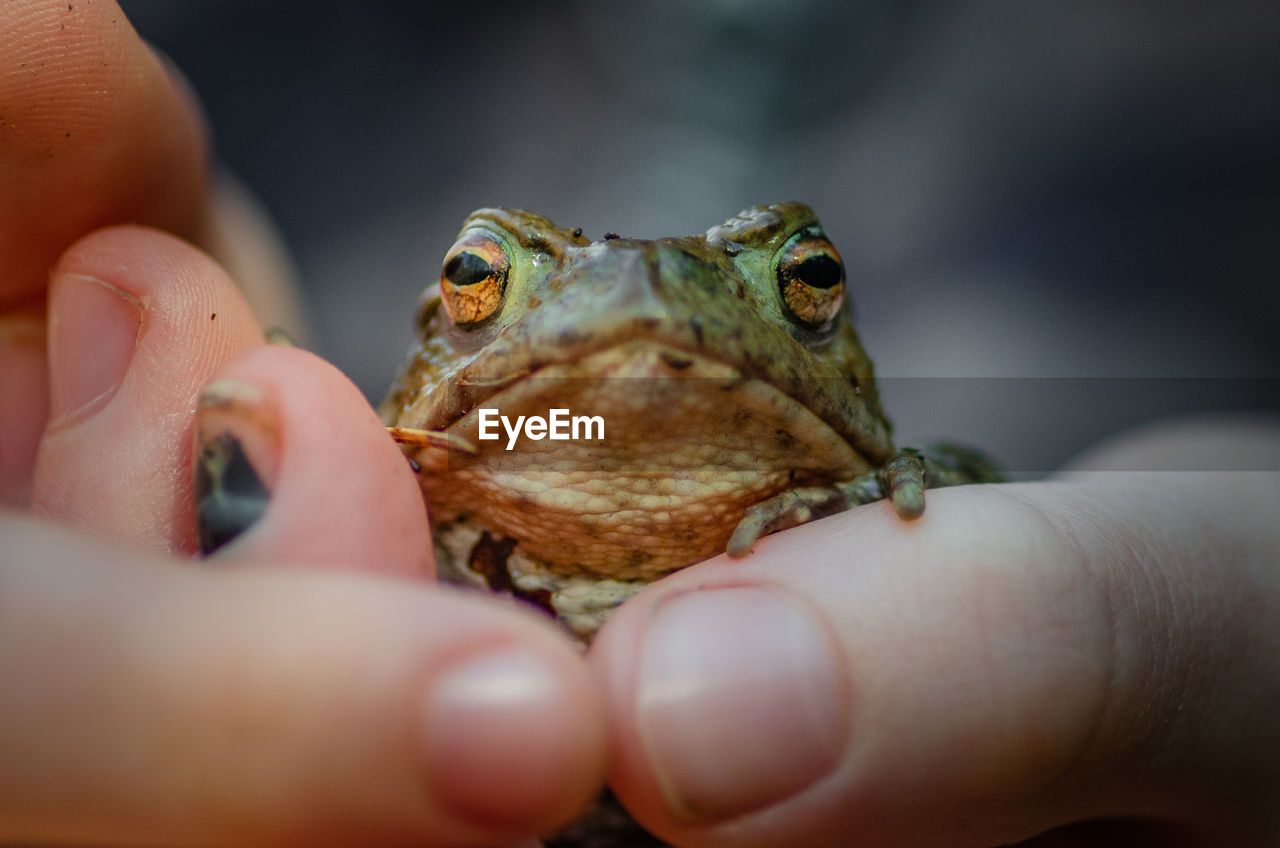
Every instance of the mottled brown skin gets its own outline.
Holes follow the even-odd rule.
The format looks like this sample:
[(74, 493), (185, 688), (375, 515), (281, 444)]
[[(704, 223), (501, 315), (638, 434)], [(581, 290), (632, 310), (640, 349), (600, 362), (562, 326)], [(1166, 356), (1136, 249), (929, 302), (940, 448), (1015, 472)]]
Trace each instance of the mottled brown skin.
[[(811, 209), (797, 202), (749, 209), (702, 235), (649, 241), (611, 237), (595, 242), (529, 212), (485, 208), (470, 215), (445, 263), (441, 284), (427, 288), (420, 305), (418, 342), (383, 406), (381, 415), (415, 462), (431, 512), (441, 575), (449, 580), (507, 592), (546, 607), (585, 642), (616, 604), (656, 578), (724, 551), (744, 556), (757, 536), (888, 495), (904, 519), (921, 513), (924, 486), (974, 479), (974, 468), (953, 470), (895, 448), (879, 401), (871, 364), (842, 307), (844, 268)], [(498, 408), (504, 416), (545, 415), (553, 407), (604, 418), (606, 438), (596, 441), (522, 440), (509, 452), (506, 439), (479, 440), (478, 409)], [(494, 580), (494, 544), (499, 540), (509, 579)]]

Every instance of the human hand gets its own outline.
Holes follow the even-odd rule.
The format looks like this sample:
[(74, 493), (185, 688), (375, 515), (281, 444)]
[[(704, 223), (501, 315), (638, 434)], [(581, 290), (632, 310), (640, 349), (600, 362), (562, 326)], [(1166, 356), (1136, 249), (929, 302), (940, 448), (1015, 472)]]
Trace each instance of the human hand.
[[(679, 573), (634, 598), (607, 623), (592, 648), (589, 661), (606, 684), (611, 721), (611, 784), (642, 824), (679, 846), (869, 845), (928, 846), (1274, 845), (1280, 835), (1280, 722), (1276, 718), (1280, 657), (1280, 483), (1275, 472), (1092, 471), (1051, 482), (932, 490), (924, 519), (903, 524), (883, 501), (760, 541), (746, 561), (714, 560)], [(1094, 468), (1217, 467), (1238, 457), (1244, 468), (1275, 468), (1280, 454), (1280, 428), (1224, 423), (1140, 437), (1094, 458)]]
[(25, 505), (29, 499), (36, 448), (47, 422), (49, 391), (45, 335), (48, 274), (61, 253), (80, 237), (97, 228), (120, 223), (146, 224), (180, 235), (211, 252), (244, 288), (262, 321), (298, 329), (283, 251), (256, 206), (228, 179), (208, 179), (207, 142), (195, 101), (135, 34), (115, 2), (61, 3), (51, 0), (13, 0), (0, 5), (0, 54), (6, 71), (0, 78), (0, 273), (0, 505)]
[[(223, 269), (186, 241), (135, 225), (81, 233), (117, 219), (147, 221), (199, 239), (207, 224), (201, 134), (171, 82), (111, 3), (61, 4), (23, 0), (0, 6), (0, 55), (31, 72), (0, 75), (0, 168), (7, 200), (0, 218), (0, 476), (10, 501), (30, 501), (34, 514), (0, 514), (0, 841), (75, 844), (503, 844), (563, 821), (598, 788), (603, 760), (603, 715), (586, 668), (564, 638), (534, 616), (430, 586), (430, 543), (416, 482), (357, 389), (331, 367), (302, 351), (261, 346), (261, 330)], [(202, 568), (181, 560), (194, 546), (190, 459), (196, 420), (203, 439), (235, 433), (271, 496), (264, 511)]]

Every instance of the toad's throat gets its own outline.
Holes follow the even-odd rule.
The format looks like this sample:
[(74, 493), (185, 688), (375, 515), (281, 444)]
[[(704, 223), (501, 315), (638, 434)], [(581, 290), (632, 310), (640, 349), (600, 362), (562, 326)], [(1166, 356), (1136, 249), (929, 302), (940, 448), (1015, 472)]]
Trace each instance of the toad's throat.
[[(421, 477), (436, 522), (464, 517), (491, 532), (517, 540), (521, 551), (562, 572), (617, 575), (620, 565), (646, 579), (719, 553), (746, 508), (800, 482), (850, 478), (872, 465), (830, 427), (801, 404), (763, 381), (748, 379), (732, 366), (648, 341), (614, 346), (573, 362), (548, 366), (507, 386), (455, 422), (448, 431), (478, 446), (476, 457), (451, 456)], [(511, 422), (540, 418), (548, 422), (562, 409), (562, 440), (524, 429), (512, 437)], [(598, 420), (600, 428), (580, 428), (573, 439), (573, 418)]]

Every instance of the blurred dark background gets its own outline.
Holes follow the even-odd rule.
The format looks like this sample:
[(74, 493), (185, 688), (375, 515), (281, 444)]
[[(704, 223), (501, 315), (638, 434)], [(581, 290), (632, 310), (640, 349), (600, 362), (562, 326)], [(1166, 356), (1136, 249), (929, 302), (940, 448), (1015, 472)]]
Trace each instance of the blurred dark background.
[(885, 381), (886, 402), (905, 440), (948, 433), (997, 448), (1012, 465), (1031, 470), (1051, 467), (1100, 435), (1142, 419), (1199, 409), (1274, 409), (1280, 350), (1280, 5), (1261, 2), (888, 2), (884, 0), (569, 2), (406, 3), (399, 0), (183, 0), (121, 0), (136, 28), (186, 72), (207, 109), (219, 158), (259, 194), (287, 237), (311, 306), (319, 349), (377, 401), (409, 345), (414, 304), (468, 211), (480, 206), (526, 207), (597, 237), (606, 230), (645, 238), (700, 232), (750, 204), (796, 199), (814, 206), (849, 266), (857, 325)]

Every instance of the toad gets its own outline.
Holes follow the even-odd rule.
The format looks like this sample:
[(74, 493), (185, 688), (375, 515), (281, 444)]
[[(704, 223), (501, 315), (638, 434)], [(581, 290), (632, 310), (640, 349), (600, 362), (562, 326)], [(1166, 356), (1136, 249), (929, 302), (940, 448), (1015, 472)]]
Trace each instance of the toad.
[(878, 396), (873, 366), (848, 318), (845, 265), (810, 207), (794, 202), (750, 208), (701, 235), (645, 241), (609, 235), (594, 241), (529, 212), (486, 208), (471, 214), (419, 305), (416, 342), (380, 413), (414, 464), (430, 511), (439, 573), (443, 580), (516, 596), (549, 612), (586, 644), (616, 605), (659, 577), (723, 552), (744, 557), (759, 536), (885, 497), (900, 517), (911, 521), (924, 511), (924, 488), (997, 479), (987, 460), (961, 448), (897, 449)]

